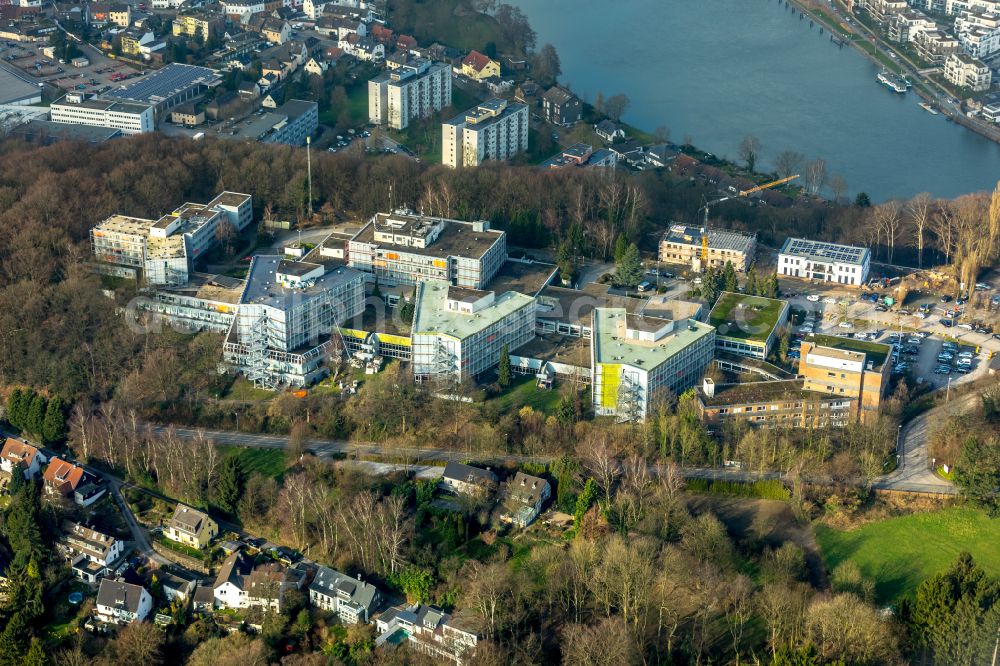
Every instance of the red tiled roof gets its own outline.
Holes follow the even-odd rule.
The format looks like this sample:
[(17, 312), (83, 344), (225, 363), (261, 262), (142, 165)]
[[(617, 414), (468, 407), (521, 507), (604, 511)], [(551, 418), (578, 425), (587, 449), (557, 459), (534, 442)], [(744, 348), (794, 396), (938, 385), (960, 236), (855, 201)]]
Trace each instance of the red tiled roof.
[(475, 71), (480, 72), (491, 63), (491, 59), (485, 55), (477, 51), (473, 50), (462, 60), (462, 65), (472, 67)]
[(11, 438), (7, 438), (0, 455), (1, 459), (8, 460), (15, 464), (22, 463), (27, 467), (30, 467), (35, 457), (38, 453), (38, 449), (31, 445)]
[(66, 495), (75, 490), (83, 478), (84, 474), (83, 468), (69, 462), (62, 460), (57, 457), (53, 457), (44, 472), (43, 477), (46, 484), (62, 494)]

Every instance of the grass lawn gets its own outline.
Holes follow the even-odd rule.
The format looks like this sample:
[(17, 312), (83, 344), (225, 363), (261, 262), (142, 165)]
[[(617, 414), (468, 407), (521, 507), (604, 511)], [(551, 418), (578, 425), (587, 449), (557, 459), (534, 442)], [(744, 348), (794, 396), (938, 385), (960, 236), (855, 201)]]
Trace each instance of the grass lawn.
[(226, 399), (244, 401), (263, 401), (272, 399), (276, 395), (273, 391), (257, 388), (252, 382), (241, 376), (236, 378), (221, 398)]
[(244, 472), (248, 475), (257, 472), (263, 476), (278, 479), (282, 476), (286, 468), (284, 452), (276, 449), (260, 449), (235, 446), (219, 447), (224, 456), (234, 456), (240, 458)]
[(875, 366), (879, 367), (884, 363), (889, 351), (889, 346), (885, 344), (851, 338), (845, 338), (820, 334), (816, 334), (806, 340), (815, 344), (841, 350), (862, 352), (867, 355), (867, 360), (874, 361)]
[(728, 325), (722, 333), (725, 337), (754, 340), (760, 342), (765, 342), (779, 322), (780, 315), (786, 305), (785, 301), (729, 292), (725, 292), (719, 298), (709, 316), (709, 323), (716, 328)]
[(827, 567), (831, 570), (844, 560), (854, 560), (864, 575), (876, 580), (876, 594), (880, 602), (894, 601), (906, 594), (913, 594), (921, 581), (947, 569), (963, 549), (971, 553), (979, 565), (987, 571), (1000, 571), (1000, 520), (991, 520), (984, 512), (969, 508), (950, 508), (932, 513), (915, 514), (877, 522), (846, 532), (818, 525), (816, 535)]
[(538, 388), (534, 377), (516, 377), (511, 387), (504, 393), (496, 398), (504, 413), (525, 406), (530, 406), (535, 410), (549, 415), (553, 414), (561, 397), (560, 392), (552, 389), (546, 390)]

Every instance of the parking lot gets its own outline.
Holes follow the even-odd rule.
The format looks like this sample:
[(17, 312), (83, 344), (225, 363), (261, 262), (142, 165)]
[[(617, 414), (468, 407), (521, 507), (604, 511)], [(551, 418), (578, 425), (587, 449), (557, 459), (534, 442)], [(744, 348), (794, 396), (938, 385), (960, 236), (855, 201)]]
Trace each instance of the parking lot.
[(126, 63), (110, 59), (92, 48), (83, 48), (84, 56), (90, 63), (83, 67), (77, 67), (68, 62), (61, 62), (57, 55), (51, 59), (43, 54), (39, 45), (10, 42), (0, 42), (0, 59), (42, 83), (48, 84), (64, 91), (77, 91), (97, 94), (104, 92), (140, 76), (140, 72)]

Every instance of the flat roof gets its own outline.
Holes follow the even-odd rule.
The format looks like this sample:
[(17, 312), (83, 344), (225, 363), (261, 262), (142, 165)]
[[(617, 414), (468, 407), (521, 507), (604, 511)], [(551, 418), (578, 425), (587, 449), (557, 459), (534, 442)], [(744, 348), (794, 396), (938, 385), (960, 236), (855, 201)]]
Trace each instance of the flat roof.
[(536, 318), (556, 320), (587, 327), (591, 325), (593, 309), (600, 307), (622, 307), (629, 313), (637, 313), (647, 305), (647, 299), (614, 295), (609, 294), (609, 286), (589, 282), (580, 289), (574, 289), (552, 285), (548, 285), (538, 293), (539, 305)]
[(530, 295), (537, 295), (545, 286), (552, 277), (557, 268), (554, 264), (550, 264), (539, 262), (525, 263), (520, 261), (507, 260), (501, 267), (489, 284), (496, 292), (515, 291)]
[(213, 86), (223, 78), (214, 70), (205, 67), (176, 63), (172, 63), (130, 84), (107, 92), (106, 97), (150, 103), (158, 103), (194, 86), (200, 85)]
[(891, 351), (891, 345), (853, 338), (816, 334), (810, 334), (804, 340), (818, 346), (832, 348), (832, 349), (864, 353), (867, 361), (872, 361), (875, 370), (880, 370)]
[(718, 330), (720, 336), (762, 342), (766, 342), (776, 327), (781, 323), (779, 319), (784, 309), (788, 307), (787, 301), (731, 292), (723, 292), (716, 303), (709, 315), (709, 323)]
[(0, 104), (12, 104), (41, 97), (41, 88), (33, 84), (5, 67), (0, 67)]
[(249, 194), (226, 191), (224, 191), (208, 203), (207, 206), (211, 207), (219, 205), (223, 206), (236, 207), (241, 205), (252, 198)]
[(564, 364), (588, 369), (591, 367), (590, 338), (565, 336), (560, 334), (548, 333), (550, 334), (536, 334), (535, 338), (517, 349), (515, 354), (521, 357), (530, 358), (548, 362)]
[(415, 301), (416, 307), (413, 325), (413, 334), (442, 334), (463, 340), (525, 307), (531, 306), (536, 300), (532, 297), (510, 291), (497, 295), (492, 304), (473, 313), (465, 313), (449, 310), (446, 303), (452, 285), (444, 281), (434, 280), (422, 282), (418, 285)]
[[(444, 220), (445, 226), (438, 238), (429, 246), (425, 248), (406, 246), (384, 241), (376, 241), (374, 237), (374, 220), (368, 222), (350, 241), (364, 243), (377, 247), (398, 248), (402, 252), (424, 256), (439, 257), (455, 256), (480, 259), (503, 237), (503, 232), (498, 230), (475, 231), (470, 222), (454, 220)], [(378, 213), (375, 218), (402, 217), (398, 214)]]
[(617, 335), (618, 325), (626, 319), (627, 315), (625, 308), (596, 308), (593, 313), (592, 335), (595, 363), (628, 365), (648, 372), (666, 362), (693, 343), (707, 336), (714, 334), (715, 329), (708, 325), (694, 320), (677, 321), (673, 331), (652, 344), (640, 344), (633, 341), (619, 339)]
[[(730, 250), (742, 252), (748, 252), (756, 244), (756, 235), (734, 231), (714, 229), (707, 230), (709, 248), (716, 250)], [(666, 242), (701, 247), (702, 231), (700, 227), (689, 226), (681, 224), (673, 224), (664, 234), (661, 242)]]
[(16, 129), (11, 133), (33, 137), (49, 137), (61, 140), (74, 140), (92, 143), (100, 143), (122, 135), (119, 129), (88, 125), (60, 123), (47, 120), (34, 119)]
[(501, 110), (497, 112), (504, 100), (491, 99), (481, 103), (469, 110), (458, 115), (443, 124), (455, 126), (462, 126), (479, 131), (499, 122), (528, 107), (524, 104), (518, 103), (509, 103)]
[(788, 380), (760, 381), (728, 384), (716, 384), (714, 397), (707, 397), (700, 386), (698, 391), (699, 397), (706, 406), (715, 407), (729, 405), (752, 404), (766, 403), (782, 399), (795, 399), (840, 400), (849, 399), (842, 396), (835, 396), (804, 390), (804, 379), (792, 379)]
[(779, 254), (800, 257), (821, 262), (855, 264), (862, 265), (870, 252), (868, 248), (794, 238), (787, 238), (781, 249)]
[(66, 100), (66, 96), (64, 96), (52, 104), (55, 106), (73, 108), (82, 108), (112, 112), (119, 113), (125, 113), (140, 114), (146, 111), (150, 108), (149, 104), (138, 103), (133, 101), (123, 101), (115, 99), (91, 98), (84, 99), (79, 102), (71, 102)]
[(277, 255), (256, 255), (252, 260), (241, 302), (243, 304), (258, 304), (286, 310), (307, 296), (313, 296), (363, 276), (360, 272), (342, 266), (329, 270), (309, 287), (301, 288), (286, 288), (277, 283), (276, 274), (285, 258)]

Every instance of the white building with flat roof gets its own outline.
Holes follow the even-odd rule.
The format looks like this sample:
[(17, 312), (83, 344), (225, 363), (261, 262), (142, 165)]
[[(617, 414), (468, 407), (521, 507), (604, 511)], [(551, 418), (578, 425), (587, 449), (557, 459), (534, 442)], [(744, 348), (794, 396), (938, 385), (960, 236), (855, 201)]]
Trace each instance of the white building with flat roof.
[(145, 282), (151, 285), (182, 285), (187, 283), (194, 262), (203, 256), (215, 243), (219, 224), (226, 221), (237, 233), (252, 222), (252, 199), (250, 195), (232, 192), (224, 192), (207, 204), (185, 203), (174, 211), (155, 220), (116, 215), (109, 217), (91, 230), (92, 251), (98, 260), (105, 263), (143, 271)]
[(416, 284), (425, 280), (443, 280), (458, 286), (483, 290), (502, 267), (507, 258), (505, 231), (491, 229), (487, 221), (470, 222), (415, 214), (406, 210), (399, 210), (393, 213), (378, 213), (347, 242), (348, 266), (373, 275), (375, 279), (384, 284)]
[(50, 106), (51, 121), (59, 123), (96, 126), (116, 129), (125, 135), (131, 135), (151, 132), (155, 130), (154, 105), (134, 102), (90, 98), (83, 93), (68, 93)]
[(326, 376), (326, 358), (334, 351), (330, 333), (346, 321), (361, 314), (364, 309), (364, 275), (347, 267), (287, 260), (280, 256), (259, 256), (253, 258), (235, 318), (224, 343), (224, 360), (261, 387), (306, 386)]
[(592, 402), (596, 414), (615, 416), (620, 421), (643, 421), (657, 401), (671, 392), (676, 396), (697, 384), (714, 355), (716, 328), (692, 319), (671, 320), (665, 318), (628, 314), (625, 308), (594, 308), (592, 315), (591, 359), (592, 375)]
[(527, 104), (511, 103), (503, 99), (495, 98), (485, 101), (472, 109), (442, 124), (442, 163), (453, 168), (478, 166), (486, 160), (506, 160), (528, 149), (529, 114)]
[(398, 130), (407, 129), (410, 120), (425, 117), (440, 111), (451, 104), (452, 92), (452, 69), (447, 63), (434, 63), (425, 59), (417, 59), (381, 73), (369, 81), (369, 121), (374, 124), (385, 125)]
[(945, 62), (943, 72), (945, 79), (954, 85), (962, 88), (966, 88), (974, 92), (982, 92), (990, 89), (992, 80), (992, 73), (989, 67), (979, 59), (964, 53), (950, 54)]
[(417, 286), (412, 334), (412, 364), (416, 380), (457, 382), (472, 378), (498, 365), (504, 344), (510, 353), (534, 338), (536, 301), (533, 297), (510, 291), (497, 296), (494, 292), (458, 287), (443, 281), (427, 281)]
[(853, 286), (863, 286), (867, 280), (870, 266), (870, 250), (867, 248), (793, 238), (787, 238), (779, 254), (777, 271), (779, 275)]

